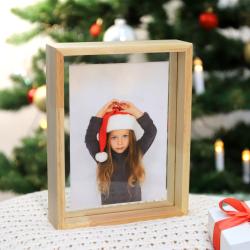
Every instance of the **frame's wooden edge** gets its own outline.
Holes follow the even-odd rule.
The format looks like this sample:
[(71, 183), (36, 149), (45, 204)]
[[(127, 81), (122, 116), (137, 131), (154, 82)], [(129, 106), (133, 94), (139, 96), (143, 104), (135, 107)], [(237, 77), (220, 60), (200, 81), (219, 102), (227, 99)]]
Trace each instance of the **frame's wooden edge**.
[(150, 209), (146, 209), (142, 211), (135, 210), (133, 211), (129, 211), (118, 213), (113, 213), (96, 215), (76, 217), (72, 218), (67, 218), (65, 221), (65, 229), (80, 227), (94, 226), (109, 225), (124, 224), (141, 221), (156, 219), (161, 219), (169, 217), (178, 216), (184, 215), (183, 211), (177, 207), (172, 206), (174, 207), (165, 207)]
[(65, 56), (89, 55), (112, 54), (118, 54), (141, 53), (148, 53), (167, 52), (165, 53), (172, 52), (182, 52), (187, 50), (192, 45), (191, 43), (178, 40), (144, 40), (140, 41), (136, 41), (116, 42), (93, 42), (71, 43), (51, 43), (50, 46), (53, 47)]
[(102, 214), (115, 213), (123, 212), (128, 211), (134, 211), (139, 210), (137, 211), (142, 211), (146, 209), (152, 209), (156, 208), (172, 206), (174, 204), (172, 204), (166, 200), (162, 201), (151, 201), (134, 204), (124, 204), (122, 205), (116, 204), (106, 207), (102, 207), (90, 209), (74, 211), (66, 211), (65, 215), (66, 217), (64, 218), (68, 218), (76, 216), (85, 216)]
[[(186, 42), (174, 40), (170, 41), (160, 40), (156, 41), (143, 41), (116, 43), (115, 44), (99, 42), (95, 43), (87, 43), (71, 44), (47, 45), (47, 84), (50, 94), (47, 95), (47, 106), (48, 128), (48, 137), (55, 139), (56, 145), (53, 146), (52, 141), (48, 144), (48, 170), (49, 208), (49, 219), (56, 228), (61, 229), (82, 226), (89, 226), (125, 223), (150, 219), (163, 218), (176, 215), (182, 215), (186, 213), (188, 208), (189, 166), (188, 162), (190, 154), (190, 136), (191, 112), (185, 112), (185, 109), (191, 110), (192, 75), (192, 44)], [(154, 53), (159, 52), (166, 53), (170, 53), (170, 60), (176, 64), (176, 83), (178, 87), (177, 91), (178, 100), (176, 104), (176, 121), (180, 126), (176, 128), (176, 138), (174, 138), (176, 144), (175, 151), (179, 150), (178, 154), (174, 152), (174, 159), (170, 160), (179, 167), (171, 171), (176, 171), (174, 180), (170, 180), (168, 175), (168, 182), (172, 183), (171, 187), (175, 193), (169, 197), (171, 206), (146, 209), (142, 209), (109, 213), (89, 215), (77, 213), (70, 217), (65, 210), (65, 198), (64, 133), (63, 129), (64, 113), (64, 56), (110, 54), (125, 53)], [(129, 214), (128, 218), (121, 218), (122, 214), (126, 215)], [(171, 68), (175, 73), (175, 67)], [(181, 183), (176, 182), (181, 179)], [(95, 222), (100, 219), (103, 221)], [(51, 110), (51, 103), (53, 108)]]
[[(177, 73), (178, 67), (177, 63), (178, 57), (178, 53), (176, 52), (172, 52), (174, 53), (170, 53), (169, 60), (169, 73), (168, 106), (168, 111), (167, 132), (168, 130), (167, 151), (167, 195), (168, 201), (170, 201), (173, 205), (174, 203), (175, 178), (172, 178), (175, 174), (176, 154), (175, 156), (176, 136), (176, 130), (177, 96)], [(171, 131), (171, 133), (168, 132)]]
[(64, 153), (64, 127), (60, 125), (64, 123), (64, 60), (63, 55), (54, 48), (48, 45), (46, 47), (46, 82), (47, 88), (46, 105), (48, 129), (47, 130), (47, 138), (50, 138), (47, 143), (48, 150), (47, 151), (48, 187), (48, 214), (50, 222), (57, 228), (64, 228), (65, 192), (65, 176)]
[[(176, 178), (175, 189), (175, 206), (179, 207), (183, 213), (187, 214), (188, 208), (189, 189), (190, 153), (191, 124), (191, 114), (192, 80), (192, 46), (184, 52), (178, 53), (178, 87), (177, 94), (178, 98), (177, 103), (177, 120), (176, 143), (176, 166), (180, 166), (176, 169), (175, 180)], [(177, 182), (178, 179), (181, 182)]]

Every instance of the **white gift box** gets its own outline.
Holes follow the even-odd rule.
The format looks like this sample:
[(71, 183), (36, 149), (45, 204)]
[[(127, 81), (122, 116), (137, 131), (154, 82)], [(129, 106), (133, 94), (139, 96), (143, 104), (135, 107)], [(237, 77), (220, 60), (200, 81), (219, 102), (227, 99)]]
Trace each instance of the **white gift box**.
[[(223, 250), (250, 250), (250, 222), (246, 222), (228, 229), (226, 229), (221, 231), (220, 244), (220, 249)], [(218, 221), (227, 218), (231, 218), (228, 216), (218, 207), (219, 208), (213, 208), (209, 210), (208, 215), (208, 228), (210, 237), (212, 242), (213, 242), (213, 236), (214, 224)], [(225, 206), (224, 209), (227, 210), (231, 210), (236, 210), (230, 206)], [(250, 201), (246, 201), (245, 203), (250, 207)]]

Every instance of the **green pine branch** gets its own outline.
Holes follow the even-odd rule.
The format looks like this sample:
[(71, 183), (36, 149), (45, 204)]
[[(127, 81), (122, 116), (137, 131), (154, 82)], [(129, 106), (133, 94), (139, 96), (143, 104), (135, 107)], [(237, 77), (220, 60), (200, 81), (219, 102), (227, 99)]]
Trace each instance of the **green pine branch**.
[(33, 5), (31, 5), (25, 8), (13, 8), (12, 11), (13, 13), (21, 18), (26, 20), (32, 23), (50, 24), (57, 23), (58, 19), (57, 15), (57, 7), (60, 5), (58, 0), (52, 0), (54, 1), (49, 0), (45, 0), (37, 3)]
[(19, 45), (27, 42), (33, 38), (38, 35), (45, 29), (40, 26), (38, 26), (29, 31), (21, 33), (14, 34), (7, 39), (7, 42), (10, 43), (17, 45)]
[[(241, 155), (242, 151), (246, 148), (249, 148), (250, 135), (248, 132), (250, 128), (250, 124), (240, 123), (229, 130), (222, 129), (218, 130), (212, 138), (208, 139), (192, 140), (191, 147), (191, 173), (190, 188), (191, 192), (202, 193), (224, 193), (222, 192), (232, 193), (237, 191), (248, 192), (249, 188), (249, 185), (244, 184), (242, 180), (242, 175), (243, 169)], [(224, 143), (225, 157), (225, 171), (220, 173), (216, 171), (215, 165), (214, 144), (217, 139), (221, 139)]]
[(27, 94), (28, 88), (22, 88), (17, 87), (9, 89), (4, 89), (0, 91), (0, 109), (11, 110), (17, 110), (24, 106), (28, 104)]
[[(14, 148), (12, 158), (8, 159), (4, 154), (0, 152), (0, 190), (11, 190), (17, 193), (25, 193), (37, 191), (42, 190), (47, 188), (47, 152), (46, 146), (47, 144), (46, 131), (39, 129), (38, 128), (33, 135), (23, 138), (20, 145)], [(67, 179), (69, 175), (69, 137), (66, 133), (65, 138), (65, 167), (66, 165), (65, 178)]]
[(206, 89), (204, 94), (197, 96), (194, 92), (192, 100), (192, 113), (193, 119), (206, 114), (225, 113), (231, 112), (231, 111), (243, 109), (246, 110), (250, 109), (250, 91), (249, 87), (250, 77), (242, 77), (243, 74), (241, 70), (235, 72), (234, 76), (222, 77), (216, 76), (215, 74), (211, 75), (206, 81)]
[(221, 8), (217, 10), (217, 14), (219, 15), (219, 19), (220, 27), (223, 28), (231, 27), (235, 28), (239, 28), (245, 26), (246, 26), (250, 27), (250, 7), (249, 0), (239, 0), (237, 4), (237, 5), (230, 7), (225, 8)]

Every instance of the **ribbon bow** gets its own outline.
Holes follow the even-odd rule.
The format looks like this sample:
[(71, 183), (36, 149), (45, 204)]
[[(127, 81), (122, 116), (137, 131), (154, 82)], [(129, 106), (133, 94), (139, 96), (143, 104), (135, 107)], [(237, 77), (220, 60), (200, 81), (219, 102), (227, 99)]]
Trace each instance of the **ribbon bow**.
[[(220, 250), (220, 241), (221, 231), (232, 227), (236, 226), (245, 222), (250, 222), (250, 209), (245, 203), (234, 198), (227, 198), (220, 201), (219, 206), (224, 213), (231, 217), (216, 222), (214, 226), (213, 237), (213, 241), (214, 249), (216, 250)], [(224, 203), (229, 205), (236, 209), (236, 211), (232, 211), (226, 210), (222, 207)]]

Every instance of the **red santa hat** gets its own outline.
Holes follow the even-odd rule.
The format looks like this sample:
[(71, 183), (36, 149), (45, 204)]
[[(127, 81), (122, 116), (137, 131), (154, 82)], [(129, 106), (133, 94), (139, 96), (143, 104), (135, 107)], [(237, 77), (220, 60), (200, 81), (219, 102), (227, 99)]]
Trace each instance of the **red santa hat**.
[(107, 140), (107, 133), (112, 131), (114, 130), (127, 129), (136, 131), (135, 130), (135, 126), (136, 120), (134, 116), (126, 112), (123, 112), (119, 110), (113, 110), (113, 111), (106, 113), (103, 117), (102, 123), (99, 132), (99, 142), (100, 152), (99, 152), (95, 155), (95, 159), (99, 162), (104, 162), (108, 159), (108, 155), (104, 150), (106, 146)]

